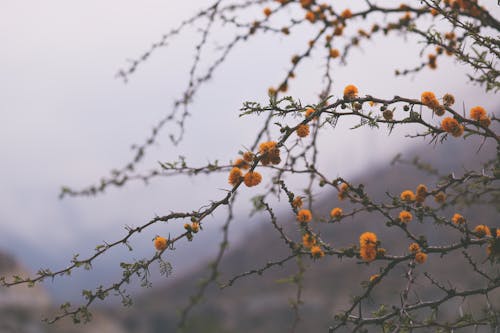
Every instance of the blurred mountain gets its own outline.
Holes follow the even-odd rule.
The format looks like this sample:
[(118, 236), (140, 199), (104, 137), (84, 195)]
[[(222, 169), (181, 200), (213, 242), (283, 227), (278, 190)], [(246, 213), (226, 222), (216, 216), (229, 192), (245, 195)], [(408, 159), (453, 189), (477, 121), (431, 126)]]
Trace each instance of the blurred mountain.
[[(51, 315), (56, 309), (46, 290), (38, 285), (29, 289), (25, 287), (0, 288), (0, 333), (81, 333), (85, 332), (134, 333), (175, 332), (179, 319), (179, 310), (188, 305), (189, 297), (196, 293), (199, 281), (210, 275), (208, 262), (176, 278), (154, 283), (153, 287), (136, 296), (132, 307), (111, 306), (92, 309), (93, 321), (85, 325), (75, 325), (69, 320), (62, 320), (54, 325), (47, 325), (40, 320)], [(217, 285), (210, 285), (201, 303), (194, 307), (189, 316), (187, 332), (288, 332), (295, 317), (290, 305), (297, 295), (296, 285), (290, 282), (297, 273), (297, 261), (291, 260), (284, 265), (271, 268), (260, 275), (255, 274), (238, 280), (230, 287), (220, 290)], [(377, 262), (367, 265), (354, 259), (340, 260), (334, 256), (315, 261), (305, 257), (302, 261), (305, 269), (301, 294), (300, 319), (297, 331), (326, 332), (335, 314), (347, 307), (351, 299), (363, 292), (362, 284), (382, 266)], [(265, 266), (268, 261), (277, 261), (287, 257), (289, 250), (269, 222), (267, 213), (261, 213), (262, 225), (249, 232), (240, 243), (231, 243), (221, 264), (218, 281), (226, 282), (237, 274)], [(402, 241), (400, 232), (385, 227), (385, 220), (374, 214), (360, 214), (333, 225), (313, 222), (312, 228), (321, 234), (323, 239), (335, 247), (348, 247), (358, 242), (359, 233), (372, 231), (378, 234), (383, 246), (390, 253), (403, 253), (408, 245), (408, 240)], [(495, 156), (495, 150), (486, 144), (476, 153), (482, 142), (451, 140), (443, 145), (427, 145), (415, 152), (402, 153), (402, 157), (407, 160), (419, 155), (422, 166), (427, 161), (443, 175), (454, 171), (458, 177), (463, 170), (472, 168)], [(368, 193), (377, 201), (386, 201), (386, 191), (396, 194), (405, 189), (414, 189), (420, 182), (432, 186), (438, 181), (436, 177), (405, 163), (392, 165), (388, 162), (382, 165), (367, 165), (365, 174), (350, 180), (353, 184), (364, 184)], [(481, 281), (463, 268), (464, 257), (459, 254), (444, 257), (430, 256), (428, 262), (417, 268), (418, 298), (439, 297), (435, 290), (424, 288), (423, 270), (432, 271), (436, 277), (448, 281), (458, 288), (470, 286)], [(365, 306), (372, 310), (379, 308), (381, 299), (386, 304), (398, 304), (406, 267), (401, 266), (385, 279)], [(473, 224), (484, 223), (498, 227), (498, 212), (492, 207), (483, 206), (470, 208), (464, 207), (460, 211)], [(339, 206), (347, 213), (353, 208), (349, 203), (337, 200), (337, 192), (323, 192), (317, 199), (313, 210), (314, 216), (327, 216), (332, 207)], [(458, 234), (450, 234), (448, 230), (432, 224), (420, 224), (414, 221), (411, 226), (416, 233), (425, 235), (433, 244), (457, 238)], [(0, 276), (28, 275), (27, 270), (12, 257), (0, 251)], [(289, 212), (276, 211), (278, 222), (296, 242), (300, 239), (295, 217)], [(483, 309), (484, 301), (478, 299), (461, 304), (460, 300), (441, 310), (440, 317), (456, 315), (461, 307), (478, 312)], [(205, 244), (196, 244), (196, 237), (190, 252), (181, 255), (206, 256)], [(495, 306), (500, 306), (500, 295), (498, 292), (490, 298)], [(240, 221), (234, 221), (230, 230), (238, 230)], [(484, 248), (477, 251), (478, 256), (484, 256)], [(213, 246), (217, 247), (216, 238), (212, 237)], [(443, 212), (451, 216), (455, 211)]]
[[(53, 325), (49, 325), (41, 320), (50, 316), (55, 312), (54, 305), (47, 291), (38, 284), (31, 288), (24, 285), (5, 288), (0, 287), (0, 333), (100, 333), (104, 332), (109, 333), (121, 333), (125, 332), (118, 321), (98, 311), (93, 311), (93, 319), (91, 323), (86, 325), (75, 325), (69, 320), (61, 321)], [(4, 252), (0, 251), (0, 275), (9, 278), (16, 275), (24, 277), (30, 275), (28, 271), (12, 256)]]
[[(297, 292), (295, 284), (288, 283), (297, 272), (297, 262), (292, 260), (285, 264), (265, 271), (261, 276), (256, 274), (238, 280), (230, 287), (221, 290), (213, 284), (208, 288), (202, 302), (195, 307), (189, 317), (187, 332), (288, 332), (294, 318), (290, 305)], [(300, 309), (300, 320), (297, 332), (327, 332), (335, 314), (346, 308), (352, 298), (363, 291), (362, 284), (382, 266), (377, 262), (367, 265), (355, 259), (339, 259), (334, 256), (315, 261), (303, 259), (305, 270)], [(179, 310), (187, 305), (190, 296), (195, 294), (200, 280), (211, 275), (208, 266), (191, 271), (182, 278), (155, 285), (152, 290), (136, 297), (133, 307), (110, 310), (114, 316), (123, 322), (128, 332), (175, 332), (179, 319)], [(243, 243), (231, 245), (221, 264), (219, 281), (226, 281), (237, 274), (265, 266), (268, 261), (276, 261), (287, 257), (289, 250), (276, 231), (268, 221), (267, 213), (263, 213), (261, 226), (247, 236)], [(377, 233), (388, 253), (405, 253), (409, 243), (396, 228), (386, 228), (384, 219), (376, 214), (359, 214), (354, 218), (344, 220), (340, 223), (332, 225), (313, 223), (313, 229), (320, 232), (323, 239), (336, 247), (347, 247), (358, 242), (361, 232), (370, 231)], [(428, 160), (442, 175), (454, 172), (457, 177), (464, 169), (475, 167), (496, 155), (494, 148), (484, 145), (478, 153), (481, 143), (470, 139), (449, 141), (440, 146), (426, 145), (417, 151), (403, 154), (403, 158), (410, 159), (417, 155), (421, 164)], [(387, 200), (386, 191), (397, 194), (406, 189), (414, 189), (420, 182), (432, 187), (439, 179), (410, 165), (388, 163), (382, 167), (367, 166), (366, 174), (351, 180), (355, 184), (364, 184), (368, 193), (377, 201)], [(416, 268), (418, 297), (435, 299), (441, 295), (436, 289), (428, 289), (424, 283), (423, 270), (430, 271), (438, 278), (453, 284), (456, 288), (469, 287), (480, 281), (469, 268), (464, 270), (464, 258), (461, 252), (441, 258), (431, 254), (428, 262)], [(398, 304), (405, 281), (403, 277), (407, 268), (401, 265), (375, 291), (372, 298), (364, 305), (373, 310), (379, 309), (381, 299), (386, 304)], [(451, 234), (448, 228), (413, 221), (411, 229), (418, 234), (426, 235), (432, 245), (451, 239), (458, 240), (460, 234)], [(498, 227), (498, 213), (493, 207), (481, 206), (469, 208), (464, 207), (459, 211), (467, 217), (472, 225), (483, 223)], [(331, 208), (338, 206), (349, 212), (353, 207), (344, 201), (339, 202), (336, 193), (329, 192), (316, 202), (313, 212), (316, 216), (327, 216)], [(463, 308), (478, 314), (485, 305), (483, 299), (452, 302), (445, 308), (441, 308), (440, 318), (457, 315)], [(300, 239), (294, 216), (289, 212), (283, 213), (277, 212), (278, 222), (296, 242)], [(500, 306), (500, 293), (491, 296), (494, 306)], [(484, 247), (475, 252), (480, 257), (485, 257)], [(443, 213), (452, 215), (455, 211), (449, 210)], [(428, 198), (427, 204), (433, 205), (432, 199)]]

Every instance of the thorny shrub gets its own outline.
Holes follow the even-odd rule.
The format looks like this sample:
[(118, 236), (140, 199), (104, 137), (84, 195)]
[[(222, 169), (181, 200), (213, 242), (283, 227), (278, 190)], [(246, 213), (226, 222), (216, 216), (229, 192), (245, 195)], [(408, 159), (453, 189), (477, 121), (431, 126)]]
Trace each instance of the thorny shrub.
[[(75, 256), (68, 267), (57, 271), (42, 269), (33, 277), (3, 277), (0, 282), (5, 286), (24, 284), (32, 286), (46, 279), (62, 276), (82, 267), (89, 269), (94, 261), (115, 247), (128, 244), (129, 240), (154, 224), (175, 220), (185, 221), (184, 232), (174, 235), (159, 235), (153, 240), (152, 250), (156, 249), (149, 258), (121, 264), (124, 275), (113, 284), (83, 291), (85, 302), (76, 308), (66, 302), (50, 323), (69, 316), (76, 322), (91, 320), (89, 308), (95, 301), (117, 293), (126, 305), (132, 302), (123, 287), (133, 279), (138, 279), (148, 286), (148, 271), (151, 264), (159, 263), (163, 274), (168, 274), (172, 268), (163, 258), (175, 250), (175, 243), (196, 240), (196, 234), (202, 231), (207, 217), (225, 207), (229, 207), (224, 228), (224, 238), (208, 279), (201, 284), (191, 303), (181, 313), (180, 329), (186, 324), (190, 311), (211, 283), (219, 282), (222, 287), (232, 286), (240, 278), (264, 273), (268, 268), (309, 257), (319, 264), (327, 255), (372, 265), (378, 263), (378, 270), (369, 276), (350, 306), (331, 318), (330, 332), (346, 329), (359, 332), (375, 329), (387, 332), (442, 331), (485, 326), (498, 331), (500, 311), (488, 299), (499, 288), (500, 230), (496, 221), (472, 221), (462, 214), (460, 207), (487, 204), (499, 209), (500, 139), (496, 131), (499, 119), (492, 111), (480, 106), (469, 107), (463, 113), (452, 93), (437, 97), (432, 91), (424, 91), (415, 96), (386, 98), (373, 97), (355, 83), (333, 90), (333, 68), (348, 63), (348, 54), (374, 36), (414, 36), (423, 43), (421, 56), (408, 61), (421, 61), (414, 68), (395, 71), (397, 76), (437, 70), (441, 58), (450, 57), (469, 70), (468, 80), (494, 94), (499, 90), (498, 71), (500, 22), (492, 14), (493, 1), (457, 0), (421, 0), (398, 4), (372, 0), (360, 1), (362, 9), (341, 8), (334, 1), (319, 3), (313, 0), (267, 0), (226, 1), (218, 0), (166, 34), (129, 67), (117, 74), (126, 81), (151, 55), (190, 25), (202, 24), (186, 90), (174, 104), (173, 110), (159, 121), (143, 144), (135, 146), (135, 154), (129, 163), (95, 185), (79, 190), (63, 187), (60, 197), (96, 195), (113, 186), (122, 186), (131, 181), (184, 174), (195, 176), (221, 172), (228, 174), (227, 194), (198, 209), (158, 216), (135, 228), (128, 228), (124, 238), (96, 246), (94, 254), (84, 260)], [(290, 37), (303, 26), (313, 26), (316, 32), (305, 44), (303, 53), (291, 55), (290, 67), (281, 81), (268, 89), (269, 101), (266, 106), (255, 102), (244, 102), (240, 116), (261, 116), (264, 122), (247, 150), (234, 154), (234, 162), (223, 165), (212, 163), (202, 166), (189, 166), (184, 159), (161, 164), (161, 168), (145, 174), (135, 173), (135, 169), (166, 123), (178, 124), (178, 133), (169, 135), (175, 145), (183, 138), (190, 106), (200, 87), (210, 79), (238, 45), (267, 32)], [(406, 135), (411, 138), (422, 137), (435, 144), (460, 138), (481, 137), (483, 144), (496, 146), (495, 156), (475, 170), (466, 170), (459, 176), (450, 174), (433, 184), (421, 184), (398, 193), (389, 193), (385, 202), (378, 202), (370, 197), (362, 184), (355, 184), (341, 177), (333, 178), (316, 163), (319, 153), (317, 143), (322, 133), (340, 125), (345, 118), (358, 118), (359, 126), (386, 127), (389, 133), (396, 127), (418, 126), (418, 133)], [(263, 190), (254, 200), (255, 209), (264, 211), (289, 251), (288, 257), (235, 276), (224, 283), (217, 281), (219, 265), (226, 250), (227, 228), (234, 218), (232, 208), (238, 193), (255, 185)], [(387, 228), (396, 228), (400, 233), (401, 241), (407, 244), (404, 251), (394, 252), (385, 248), (384, 233), (367, 230), (347, 248), (336, 248), (334, 239), (325, 239), (315, 230), (317, 223), (325, 223), (334, 228), (338, 223), (364, 212), (380, 215), (385, 219)], [(316, 101), (305, 105), (286, 93), (300, 65), (313, 58), (324, 61), (324, 85)], [(462, 252), (463, 268), (472, 271), (482, 281), (473, 287), (461, 289), (439, 280), (425, 267), (430, 260)], [(405, 288), (400, 291), (400, 303), (387, 305), (373, 314), (365, 310), (365, 303), (395, 268), (405, 266)], [(465, 313), (451, 321), (441, 321), (433, 315), (439, 308), (456, 299), (465, 299), (474, 296), (484, 297), (485, 310), (481, 316)], [(221, 25), (233, 35), (231, 41), (218, 49), (220, 53), (204, 73), (198, 66), (215, 25)], [(318, 216), (313, 209), (314, 192), (317, 185), (333, 189), (338, 192), (339, 207), (332, 206), (329, 216)], [(283, 198), (278, 209), (289, 209), (295, 215), (300, 237), (288, 235), (278, 222), (270, 201), (270, 197)], [(449, 242), (431, 242), (426, 235), (413, 230), (416, 224), (438, 224), (454, 235)], [(416, 288), (416, 271), (424, 271), (418, 276), (440, 291), (434, 299), (423, 299), (412, 296)], [(285, 181), (298, 175), (307, 177), (306, 189), (302, 194), (291, 190)], [(278, 14), (289, 17), (288, 24), (276, 27), (273, 20)], [(261, 13), (248, 21), (243, 14), (256, 9)], [(298, 299), (292, 306), (298, 317), (302, 300)], [(351, 202), (350, 208), (343, 207), (342, 202)], [(451, 208), (455, 211), (451, 216), (444, 213)], [(303, 288), (298, 278), (297, 289)]]

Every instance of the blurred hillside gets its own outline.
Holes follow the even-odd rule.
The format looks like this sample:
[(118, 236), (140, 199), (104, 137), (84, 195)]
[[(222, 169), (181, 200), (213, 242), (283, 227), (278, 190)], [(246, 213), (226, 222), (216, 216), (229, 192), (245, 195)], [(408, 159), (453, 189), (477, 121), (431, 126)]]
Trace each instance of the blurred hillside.
[[(291, 260), (281, 267), (270, 269), (261, 276), (255, 275), (238, 280), (231, 287), (221, 290), (213, 284), (208, 290), (202, 303), (197, 306), (190, 316), (188, 332), (288, 332), (294, 317), (289, 303), (296, 295), (295, 286), (285, 281), (298, 271), (295, 261)], [(327, 257), (315, 262), (305, 258), (306, 271), (300, 311), (301, 320), (297, 332), (326, 332), (335, 314), (346, 308), (351, 298), (362, 293), (361, 283), (368, 280), (371, 275), (378, 273), (379, 263), (366, 265), (355, 259), (340, 260), (335, 257)], [(156, 284), (153, 289), (136, 298), (134, 306), (128, 309), (113, 309), (111, 315), (123, 322), (128, 332), (174, 332), (179, 319), (178, 310), (188, 304), (189, 296), (195, 294), (198, 280), (210, 276), (207, 267), (201, 267), (179, 279), (160, 285)], [(268, 260), (276, 261), (287, 257), (288, 249), (263, 213), (261, 226), (247, 237), (241, 244), (232, 244), (222, 263), (220, 281), (226, 281), (237, 274), (264, 266)], [(384, 227), (385, 221), (375, 213), (345, 220), (335, 225), (313, 224), (314, 230), (320, 230), (323, 239), (336, 247), (347, 247), (358, 242), (359, 235), (366, 231), (377, 232), (384, 248), (393, 254), (404, 254), (409, 243), (400, 232)], [(480, 143), (470, 140), (450, 140), (441, 146), (425, 145), (417, 153), (404, 153), (402, 158), (409, 159), (419, 155), (421, 162), (430, 162), (442, 175), (454, 172), (457, 177), (467, 168), (471, 168), (495, 156), (495, 151), (486, 145), (477, 153)], [(387, 163), (386, 167), (371, 170), (369, 165), (364, 176), (350, 180), (355, 184), (364, 183), (368, 193), (377, 201), (387, 200), (386, 191), (396, 194), (405, 189), (414, 189), (420, 182), (431, 186), (437, 182), (437, 178), (410, 165)], [(441, 258), (430, 254), (428, 262), (416, 268), (418, 296), (423, 299), (442, 297), (442, 292), (430, 287), (422, 275), (424, 271), (432, 271), (434, 276), (445, 281), (458, 288), (467, 288), (479, 282), (470, 267), (464, 269), (464, 257), (460, 252)], [(377, 287), (370, 305), (373, 311), (380, 307), (382, 301), (386, 304), (398, 304), (407, 266), (402, 266)], [(450, 234), (449, 230), (430, 224), (413, 221), (411, 227), (413, 231), (426, 236), (431, 244), (436, 245), (448, 240), (459, 241), (459, 234)], [(466, 216), (472, 226), (481, 223), (499, 227), (498, 212), (492, 207), (462, 207), (459, 212)], [(484, 299), (473, 300), (462, 303), (458, 300), (439, 313), (439, 319), (455, 316), (461, 311), (471, 311), (479, 315), (485, 305)], [(348, 213), (351, 209), (348, 203), (338, 201), (336, 193), (329, 193), (319, 200), (313, 211), (314, 216), (327, 216), (331, 208), (339, 205)], [(296, 225), (295, 217), (289, 212), (282, 214), (278, 213), (278, 222), (297, 242), (300, 238)], [(485, 249), (481, 248), (476, 253), (479, 258), (486, 258)], [(494, 301), (494, 306), (500, 306), (500, 295), (497, 291)], [(451, 217), (454, 211), (448, 210), (442, 215)], [(499, 270), (487, 264), (484, 269)], [(426, 204), (433, 205), (432, 199), (428, 198)]]
[[(56, 304), (54, 304), (46, 290), (38, 284), (32, 288), (24, 286), (19, 286), (8, 288), (0, 288), (0, 333), (99, 333), (103, 332), (110, 333), (121, 333), (125, 332), (117, 321), (102, 314), (98, 311), (94, 311), (94, 320), (89, 324), (84, 326), (80, 325), (74, 325), (68, 320), (60, 322), (54, 325), (48, 325), (41, 320), (48, 317), (54, 313)], [(0, 276), (27, 276), (29, 274), (25, 268), (11, 256), (3, 252), (0, 252)]]
[[(175, 332), (179, 318), (178, 311), (187, 304), (190, 295), (195, 294), (198, 281), (209, 274), (208, 263), (180, 277), (165, 280), (135, 297), (133, 306), (125, 309), (119, 305), (93, 308), (94, 320), (88, 325), (73, 325), (69, 319), (49, 327), (39, 320), (55, 311), (55, 305), (44, 289), (38, 286), (29, 290), (23, 287), (0, 290), (0, 333), (47, 333), (114, 332), (135, 333)], [(204, 301), (195, 308), (189, 319), (189, 332), (287, 332), (294, 318), (289, 302), (296, 294), (295, 286), (285, 281), (298, 271), (294, 260), (282, 266), (268, 270), (261, 276), (255, 275), (238, 280), (232, 286), (221, 291), (216, 285), (208, 288)], [(380, 264), (365, 265), (354, 259), (340, 260), (334, 256), (315, 261), (305, 258), (306, 272), (303, 283), (304, 287), (300, 309), (301, 320), (297, 331), (326, 332), (334, 315), (346, 307), (352, 297), (363, 291), (361, 283), (377, 272)], [(237, 274), (264, 266), (268, 260), (275, 261), (286, 257), (289, 250), (268, 221), (267, 214), (262, 214), (262, 225), (248, 234), (244, 241), (238, 244), (232, 242), (222, 262), (220, 281), (226, 281)], [(430, 162), (442, 175), (455, 171), (457, 176), (465, 169), (471, 168), (493, 157), (495, 153), (487, 144), (476, 154), (481, 142), (470, 140), (450, 140), (441, 146), (426, 145), (416, 152), (403, 153), (402, 157), (407, 160), (419, 155), (421, 162)], [(376, 232), (389, 253), (400, 254), (406, 251), (408, 240), (401, 241), (401, 234), (384, 227), (385, 221), (374, 213), (342, 221), (334, 225), (314, 224), (313, 228), (321, 232), (322, 238), (335, 247), (347, 247), (357, 242), (360, 233), (367, 231)], [(379, 169), (368, 165), (365, 175), (349, 180), (356, 184), (363, 183), (376, 201), (386, 200), (386, 190), (396, 194), (407, 188), (414, 189), (420, 182), (431, 186), (437, 182), (437, 178), (406, 164), (391, 165), (389, 161)], [(435, 289), (428, 288), (421, 274), (425, 270), (432, 271), (435, 276), (448, 281), (458, 288), (470, 286), (478, 281), (471, 271), (463, 268), (463, 256), (459, 253), (441, 258), (431, 255), (427, 263), (417, 268), (418, 296), (423, 299), (440, 297)], [(397, 304), (406, 267), (401, 267), (377, 288), (370, 305), (375, 311), (383, 301), (387, 304)], [(481, 206), (461, 209), (472, 225), (483, 223), (498, 227), (498, 212), (492, 207)], [(459, 237), (437, 226), (413, 221), (411, 226), (415, 232), (426, 235), (432, 244)], [(330, 192), (319, 198), (313, 212), (317, 216), (327, 216), (332, 207), (338, 206), (349, 212), (352, 207), (346, 202), (339, 202), (336, 193)], [(27, 275), (26, 270), (9, 255), (0, 254), (0, 275)], [(276, 209), (279, 224), (298, 242), (299, 236), (295, 219), (290, 212), (281, 213)], [(478, 303), (452, 303), (440, 316), (456, 315), (459, 308), (479, 312), (484, 305), (480, 299)], [(496, 306), (500, 306), (500, 297), (492, 298)], [(478, 256), (484, 256), (484, 249), (479, 249)], [(197, 247), (192, 255), (196, 255), (201, 247)], [(452, 216), (453, 210), (443, 214)], [(239, 220), (232, 228), (237, 229)], [(428, 205), (434, 204), (428, 199)]]

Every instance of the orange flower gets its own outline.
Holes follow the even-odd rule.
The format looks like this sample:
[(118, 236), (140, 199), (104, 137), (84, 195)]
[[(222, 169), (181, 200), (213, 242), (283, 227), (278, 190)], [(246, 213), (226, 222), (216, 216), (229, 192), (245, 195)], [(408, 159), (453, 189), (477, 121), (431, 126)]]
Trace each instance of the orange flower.
[(263, 165), (274, 164), (278, 164), (281, 162), (280, 153), (279, 149), (276, 147), (277, 143), (273, 141), (269, 141), (267, 142), (261, 143), (259, 146), (259, 153), (262, 155), (261, 162)]
[(292, 206), (295, 208), (301, 208), (303, 204), (302, 198), (299, 196), (298, 196), (294, 198), (292, 202)]
[(377, 253), (376, 247), (374, 246), (365, 246), (360, 248), (360, 255), (362, 259), (368, 262), (370, 262), (376, 259)]
[(410, 252), (415, 253), (420, 251), (420, 247), (419, 244), (415, 243), (411, 243), (408, 249), (409, 249)]
[(474, 231), (480, 239), (486, 236), (491, 236), (491, 232), (488, 226), (484, 225), (480, 224), (482, 225), (477, 225), (474, 229)]
[(439, 102), (436, 97), (434, 93), (429, 91), (426, 91), (421, 94), (421, 103), (427, 106), (432, 109), (434, 109), (438, 107), (439, 106)]
[(375, 233), (370, 232), (366, 232), (360, 235), (360, 247), (371, 246), (375, 246), (377, 242), (377, 237)]
[(340, 53), (338, 49), (334, 48), (332, 48), (331, 50), (330, 48), (329, 54), (331, 58), (335, 58), (339, 57)]
[(437, 56), (433, 54), (429, 54), (428, 57), (429, 60), (428, 64), (431, 69), (436, 69), (437, 67), (437, 62), (436, 64)]
[(262, 180), (262, 178), (261, 174), (255, 171), (250, 171), (244, 175), (244, 182), (246, 186), (251, 187), (258, 185)]
[(463, 134), (464, 130), (464, 128), (462, 125), (461, 126), (457, 120), (451, 117), (447, 117), (442, 120), (441, 124), (441, 128), (446, 132), (450, 133), (451, 135), (455, 137), (459, 137)]
[(307, 118), (316, 111), (312, 108), (307, 108), (305, 112), (305, 117)]
[(302, 138), (308, 136), (310, 131), (309, 129), (309, 125), (305, 124), (301, 124), (297, 127), (296, 131), (297, 135)]
[(253, 161), (254, 155), (252, 152), (248, 151), (243, 154), (243, 159), (247, 162), (249, 163)]
[(309, 11), (308, 11), (305, 16), (305, 20), (306, 19), (312, 23), (314, 23), (316, 21), (316, 17), (314, 13), (315, 12)]
[(416, 197), (412, 190), (404, 190), (400, 195), (400, 199), (403, 201), (407, 202), (411, 202), (415, 201)]
[(443, 102), (445, 106), (450, 106), (454, 104), (455, 103), (455, 99), (454, 96), (448, 93), (443, 96)]
[(337, 25), (334, 30), (334, 33), (332, 33), (336, 36), (341, 36), (343, 33), (344, 26), (342, 25)]
[(324, 256), (324, 252), (322, 250), (319, 246), (315, 245), (316, 246), (312, 246), (310, 251), (313, 258), (320, 258)]
[(267, 8), (264, 8), (263, 12), (266, 17), (267, 15), (267, 17), (271, 15), (272, 12), (270, 8), (269, 7), (265, 7)]
[(384, 119), (388, 121), (389, 121), (393, 119), (393, 115), (394, 115), (392, 110), (391, 110), (388, 109), (384, 110), (382, 114)]
[(405, 210), (404, 210), (399, 213), (399, 219), (404, 223), (409, 223), (412, 219), (412, 214), (409, 212)]
[(229, 174), (228, 181), (230, 185), (234, 186), (237, 184), (238, 184), (242, 177), (242, 172), (240, 168), (235, 167), (233, 168), (232, 168)]
[(262, 142), (259, 146), (259, 153), (264, 154), (265, 154), (269, 153), (272, 149), (276, 148), (276, 142), (274, 141), (268, 141), (266, 142)]
[(164, 237), (158, 236), (154, 239), (154, 245), (157, 251), (162, 251), (166, 249), (168, 244), (168, 241)]
[(415, 261), (420, 264), (422, 264), (426, 262), (427, 258), (427, 254), (426, 254), (422, 252), (417, 252), (415, 255)]
[(348, 190), (348, 185), (346, 183), (342, 183), (339, 188), (338, 199), (342, 201), (343, 200), (345, 199), (347, 190)]
[(474, 120), (478, 121), (483, 118), (486, 117), (486, 110), (482, 107), (480, 106), (476, 106), (470, 109), (470, 118)]
[(423, 184), (419, 184), (417, 187), (416, 191), (417, 195), (424, 195), (424, 196), (426, 195), (428, 190), (427, 189), (426, 185)]
[(457, 213), (455, 213), (452, 218), (452, 222), (457, 225), (465, 223), (465, 218), (461, 215)]
[(234, 167), (246, 170), (250, 168), (250, 166), (248, 162), (243, 159), (239, 158), (233, 164)]
[(351, 18), (352, 17), (352, 13), (350, 9), (346, 9), (341, 13), (341, 17), (345, 19)]
[(302, 223), (307, 223), (311, 221), (312, 219), (312, 214), (310, 210), (306, 209), (301, 209), (297, 214), (297, 220)]
[(422, 203), (424, 202), (427, 195), (427, 188), (424, 184), (420, 184), (417, 186), (416, 193), (416, 201), (420, 203)]
[(445, 33), (445, 39), (452, 40), (453, 40), (457, 37), (456, 36), (454, 32), (447, 32), (449, 33)]
[(302, 243), (305, 248), (309, 248), (313, 247), (316, 243), (316, 240), (312, 235), (308, 234), (304, 234), (302, 237)]
[(330, 213), (330, 217), (333, 218), (340, 218), (342, 216), (343, 212), (341, 208), (336, 207), (332, 209)]
[(356, 86), (352, 85), (347, 85), (344, 89), (343, 94), (345, 99), (353, 99), (357, 97), (358, 93), (358, 89)]
[(434, 199), (436, 202), (441, 204), (445, 202), (446, 198), (446, 194), (443, 192), (441, 191), (437, 193), (434, 197)]
[(191, 225), (191, 230), (193, 233), (197, 233), (199, 231), (200, 227), (200, 226), (199, 222), (193, 222)]
[(373, 282), (379, 278), (381, 276), (378, 274), (373, 274), (375, 275), (371, 275), (369, 279), (370, 282)]

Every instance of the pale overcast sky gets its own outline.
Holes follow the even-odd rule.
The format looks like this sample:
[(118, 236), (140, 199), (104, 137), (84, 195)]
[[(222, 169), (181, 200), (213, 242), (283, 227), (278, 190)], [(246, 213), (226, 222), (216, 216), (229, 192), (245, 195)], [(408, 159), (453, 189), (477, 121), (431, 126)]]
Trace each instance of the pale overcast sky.
[[(130, 144), (141, 142), (149, 133), (152, 126), (167, 112), (187, 83), (187, 73), (197, 39), (191, 30), (173, 40), (169, 48), (159, 50), (138, 71), (127, 85), (114, 77), (118, 69), (127, 65), (126, 59), (136, 58), (163, 34), (210, 1), (65, 1), (16, 1), (2, 0), (0, 12), (0, 152), (2, 166), (0, 177), (0, 247), (13, 253), (31, 269), (64, 264), (75, 252), (88, 253), (103, 240), (111, 241), (122, 237), (124, 224), (139, 225), (154, 215), (183, 210), (192, 210), (224, 194), (220, 189), (227, 188), (226, 175), (200, 179), (161, 179), (147, 187), (139, 183), (96, 197), (58, 200), (60, 185), (80, 187), (94, 183), (113, 168), (123, 166), (131, 157)], [(158, 160), (169, 161), (182, 154), (195, 164), (217, 159), (224, 162), (234, 158), (238, 150), (251, 144), (258, 120), (238, 117), (238, 111), (244, 100), (265, 101), (268, 87), (280, 81), (293, 53), (302, 51), (309, 37), (305, 31), (294, 37), (267, 35), (236, 50), (208, 85), (200, 91), (192, 110), (194, 115), (188, 120), (186, 140), (178, 147), (172, 147), (166, 135), (160, 137), (160, 143), (151, 149), (141, 168), (145, 170), (155, 167)], [(431, 90), (440, 96), (447, 92), (454, 93), (460, 103), (465, 100), (472, 105), (493, 106), (493, 98), (487, 99), (480, 88), (465, 84), (464, 72), (449, 59), (440, 60), (438, 71), (427, 71), (410, 78), (394, 78), (393, 71), (397, 68), (410, 68), (421, 62), (415, 55), (420, 49), (413, 39), (393, 38), (388, 40), (376, 39), (353, 51), (349, 67), (335, 69), (334, 92), (339, 94), (346, 84), (355, 83), (360, 89), (360, 93), (388, 97), (396, 95), (419, 97), (422, 91)], [(349, 155), (349, 160), (333, 160), (326, 154), (322, 162), (332, 166), (332, 175), (352, 176), (362, 171), (368, 165), (383, 164), (398, 151), (404, 150), (404, 140), (395, 135), (388, 138), (385, 131), (349, 131), (341, 125), (322, 149), (335, 151), (336, 156)], [(290, 91), (305, 103), (313, 103), (320, 84), (321, 62), (312, 60), (300, 72)], [(159, 230), (141, 236), (136, 257), (150, 255), (152, 236)], [(350, 145), (344, 144), (348, 134)], [(368, 141), (371, 149), (365, 150)]]

